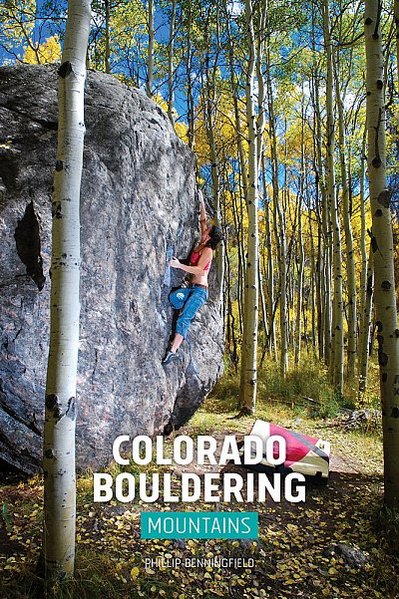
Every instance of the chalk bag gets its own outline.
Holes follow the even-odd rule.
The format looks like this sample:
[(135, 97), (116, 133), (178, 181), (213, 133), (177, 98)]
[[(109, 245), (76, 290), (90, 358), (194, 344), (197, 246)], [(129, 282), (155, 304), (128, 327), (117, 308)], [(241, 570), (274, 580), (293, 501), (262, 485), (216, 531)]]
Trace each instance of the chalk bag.
[(174, 309), (181, 309), (184, 305), (191, 291), (190, 287), (181, 287), (174, 289), (170, 292), (169, 296), (169, 300)]

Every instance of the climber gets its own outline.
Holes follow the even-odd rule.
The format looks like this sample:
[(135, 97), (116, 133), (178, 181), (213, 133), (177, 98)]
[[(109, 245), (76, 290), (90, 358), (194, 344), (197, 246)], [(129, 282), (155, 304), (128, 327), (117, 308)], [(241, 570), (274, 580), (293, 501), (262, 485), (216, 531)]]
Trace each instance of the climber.
[[(185, 298), (181, 311), (176, 322), (176, 332), (171, 344), (162, 362), (165, 366), (177, 358), (177, 351), (185, 338), (190, 324), (198, 310), (204, 305), (208, 298), (208, 275), (212, 261), (213, 256), (213, 252), (222, 238), (222, 233), (220, 227), (214, 225), (208, 226), (204, 200), (201, 191), (198, 191), (201, 210), (201, 238), (199, 244), (191, 253), (189, 259), (189, 265), (182, 264), (177, 258), (173, 257), (169, 264), (173, 268), (177, 268), (189, 274), (189, 282), (185, 284), (181, 290), (177, 290), (177, 297)], [(175, 308), (177, 304), (172, 304)]]

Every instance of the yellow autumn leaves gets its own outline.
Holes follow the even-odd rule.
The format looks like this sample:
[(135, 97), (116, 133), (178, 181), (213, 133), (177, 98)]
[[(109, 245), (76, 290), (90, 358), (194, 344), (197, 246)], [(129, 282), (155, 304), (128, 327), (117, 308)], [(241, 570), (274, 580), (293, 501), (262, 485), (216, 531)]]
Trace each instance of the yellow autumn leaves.
[(23, 57), (23, 62), (30, 64), (52, 64), (61, 60), (61, 47), (58, 34), (50, 37), (44, 42), (41, 44), (35, 44), (31, 41), (25, 51)]

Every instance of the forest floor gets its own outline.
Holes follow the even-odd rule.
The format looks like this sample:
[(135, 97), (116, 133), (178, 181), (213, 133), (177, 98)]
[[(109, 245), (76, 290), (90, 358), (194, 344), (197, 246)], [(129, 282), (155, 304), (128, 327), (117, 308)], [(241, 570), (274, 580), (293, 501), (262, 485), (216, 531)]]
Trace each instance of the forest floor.
[[(55, 597), (86, 599), (127, 599), (139, 597), (149, 598), (184, 599), (225, 597), (251, 599), (257, 597), (280, 599), (295, 597), (340, 599), (347, 598), (399, 598), (399, 518), (382, 510), (382, 446), (379, 432), (348, 432), (338, 425), (336, 420), (309, 416), (307, 409), (265, 400), (258, 403), (257, 417), (330, 441), (332, 446), (331, 477), (326, 487), (307, 483), (305, 503), (278, 502), (218, 504), (217, 510), (254, 511), (259, 512), (259, 537), (256, 541), (240, 540), (144, 540), (140, 538), (140, 512), (147, 510), (162, 511), (166, 510), (215, 511), (215, 504), (173, 504), (172, 508), (161, 504), (128, 503), (92, 503), (93, 476), (90, 472), (78, 477), (78, 503), (76, 579), (56, 590)], [(42, 485), (39, 476), (23, 481), (3, 481), (0, 492), (3, 507), (0, 531), (0, 567), (3, 571), (0, 587), (0, 599), (44, 596), (40, 579), (33, 574), (41, 543)], [(194, 436), (205, 434), (221, 438), (228, 433), (240, 436), (249, 434), (254, 418), (231, 419), (235, 412), (229, 400), (216, 395), (207, 400), (191, 421), (176, 433)], [(221, 557), (244, 558), (244, 565), (223, 569), (209, 565), (202, 567), (173, 566), (175, 558), (216, 558)], [(145, 567), (145, 558), (164, 558), (163, 564)], [(179, 485), (179, 468), (172, 469), (175, 488)], [(190, 466), (187, 470), (203, 473), (203, 468)], [(153, 465), (145, 471), (159, 471), (159, 466)], [(119, 470), (111, 466), (110, 472), (115, 475)], [(254, 565), (246, 566), (251, 557)]]

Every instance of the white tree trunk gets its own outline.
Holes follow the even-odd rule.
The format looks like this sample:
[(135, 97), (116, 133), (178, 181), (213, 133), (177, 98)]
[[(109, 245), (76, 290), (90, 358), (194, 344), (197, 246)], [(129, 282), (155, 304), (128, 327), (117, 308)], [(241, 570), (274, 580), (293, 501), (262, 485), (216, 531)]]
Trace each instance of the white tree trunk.
[(334, 288), (333, 298), (332, 338), (330, 372), (332, 382), (339, 394), (343, 395), (343, 312), (342, 289), (341, 236), (338, 203), (336, 191), (334, 167), (335, 133), (333, 103), (333, 85), (332, 54), (328, 0), (324, 0), (323, 7), (323, 25), (327, 67), (326, 95), (327, 139), (326, 147), (327, 151), (326, 161), (327, 169), (327, 195), (330, 212), (330, 227), (333, 237), (333, 255), (332, 259)]
[(248, 173), (247, 204), (248, 226), (247, 261), (244, 302), (244, 323), (241, 374), (240, 389), (240, 404), (242, 413), (251, 413), (255, 411), (257, 384), (257, 349), (258, 327), (258, 199), (259, 192), (258, 187), (258, 166), (255, 104), (255, 47), (253, 17), (253, 8), (251, 0), (246, 0), (246, 19), (249, 50), (249, 60), (246, 87), (246, 108), (248, 139), (249, 143), (248, 154)]
[(61, 66), (59, 70), (59, 115), (57, 161), (54, 179), (51, 279), (50, 349), (49, 353), (46, 392), (44, 442), (44, 545), (43, 549), (46, 579), (72, 575), (74, 569), (76, 500), (75, 471), (76, 378), (78, 354), (80, 305), (79, 297), (80, 239), (80, 192), (85, 128), (84, 123), (84, 90), (86, 71), (85, 65), (91, 14), (91, 0), (69, 0), (67, 25)]
[(368, 368), (369, 348), (372, 308), (373, 284), (373, 253), (370, 246), (370, 250), (366, 275), (366, 284), (364, 305), (361, 315), (361, 325), (359, 339), (359, 377), (358, 400), (360, 406), (364, 403), (364, 392), (367, 388)]
[(380, 24), (381, 12), (381, 0), (365, 0), (366, 80), (367, 96), (368, 168), (370, 198), (372, 218), (372, 245), (374, 268), (374, 297), (376, 317), (382, 410), (384, 457), (384, 493), (385, 501), (390, 507), (399, 506), (399, 331), (396, 306), (393, 252), (393, 241), (390, 205), (391, 195), (386, 186), (385, 114), (383, 67), (384, 59), (382, 45)]
[(335, 78), (336, 102), (338, 109), (338, 120), (339, 146), (341, 173), (342, 199), (342, 211), (345, 234), (346, 276), (346, 283), (348, 300), (347, 309), (348, 345), (347, 346), (347, 372), (348, 380), (351, 381), (355, 376), (355, 371), (357, 348), (357, 309), (356, 286), (353, 237), (349, 193), (348, 172), (345, 153), (346, 151), (346, 138), (345, 129), (344, 106), (339, 87), (339, 71), (336, 58), (335, 63)]
[(266, 60), (267, 70), (266, 79), (269, 120), (268, 131), (270, 142), (270, 151), (272, 182), (274, 221), (274, 226), (276, 249), (280, 279), (279, 311), (280, 331), (280, 370), (282, 378), (285, 378), (288, 368), (288, 318), (287, 295), (287, 249), (286, 226), (285, 215), (282, 206), (282, 200), (280, 192), (278, 166), (277, 140), (274, 104), (273, 89), (269, 69), (271, 63), (270, 50), (270, 46), (268, 41), (266, 49)]
[(150, 99), (153, 94), (153, 86), (154, 64), (154, 40), (155, 36), (154, 27), (154, 0), (148, 0), (148, 47), (147, 68), (148, 72), (146, 86), (147, 95)]
[(173, 127), (174, 125), (174, 113), (173, 115), (174, 107), (174, 45), (175, 31), (176, 9), (176, 0), (172, 0), (172, 11), (170, 21), (169, 47), (168, 50), (168, 117)]

